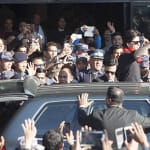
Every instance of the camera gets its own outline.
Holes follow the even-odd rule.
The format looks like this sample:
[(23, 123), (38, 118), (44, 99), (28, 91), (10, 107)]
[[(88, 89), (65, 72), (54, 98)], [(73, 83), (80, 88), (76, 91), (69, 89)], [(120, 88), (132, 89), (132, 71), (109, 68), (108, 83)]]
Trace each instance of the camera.
[(69, 122), (65, 122), (64, 125), (63, 131), (63, 135), (66, 136), (66, 133), (70, 133), (70, 123)]
[(105, 136), (104, 131), (81, 131), (80, 134), (80, 145), (83, 146), (101, 147), (102, 143), (101, 145), (101, 140), (99, 139), (101, 139), (104, 134)]

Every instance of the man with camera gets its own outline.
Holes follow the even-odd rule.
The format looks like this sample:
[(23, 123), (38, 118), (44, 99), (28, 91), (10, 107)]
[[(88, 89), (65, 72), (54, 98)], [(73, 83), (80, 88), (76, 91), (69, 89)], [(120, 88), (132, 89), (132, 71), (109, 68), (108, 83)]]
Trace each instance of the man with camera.
[[(88, 101), (88, 93), (82, 93), (82, 94), (78, 96), (79, 102), (78, 120), (80, 125), (82, 126), (86, 125), (90, 126), (94, 129), (98, 130), (102, 130), (106, 129), (107, 130), (109, 139), (113, 141), (113, 145), (112, 146), (114, 150), (118, 150), (117, 146), (115, 134), (115, 129), (122, 127), (129, 126), (132, 124), (130, 123), (134, 123), (136, 122), (140, 124), (145, 128), (150, 128), (150, 117), (145, 117), (139, 114), (137, 111), (133, 110), (128, 110), (122, 107), (123, 103), (123, 101), (124, 91), (118, 87), (112, 86), (110, 86), (107, 91), (106, 98), (106, 102), (107, 108), (103, 110), (98, 110), (100, 109), (93, 110), (91, 114), (87, 115), (86, 111), (87, 113), (88, 108), (92, 103), (92, 101)], [(124, 148), (125, 147), (121, 148), (124, 149)]]

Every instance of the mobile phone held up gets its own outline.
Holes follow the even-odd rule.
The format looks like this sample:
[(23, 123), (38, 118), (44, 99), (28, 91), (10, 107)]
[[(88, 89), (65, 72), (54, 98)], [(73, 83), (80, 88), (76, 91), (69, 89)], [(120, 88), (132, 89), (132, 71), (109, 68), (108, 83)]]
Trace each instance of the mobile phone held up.
[(127, 142), (131, 142), (132, 138), (132, 135), (130, 131), (132, 128), (132, 126), (126, 126), (128, 127), (124, 127), (124, 140), (127, 140)]
[(123, 147), (124, 147), (124, 141), (127, 140), (127, 142), (131, 142), (132, 138), (132, 136), (130, 130), (131, 128), (132, 130), (132, 126), (127, 126), (125, 127), (117, 128), (115, 131), (115, 135), (117, 144), (117, 148), (120, 149)]
[(81, 147), (84, 146), (100, 147), (99, 148), (102, 146), (101, 141), (102, 136), (104, 135), (104, 131), (81, 131), (80, 134), (80, 143)]
[(64, 125), (63, 132), (63, 136), (66, 137), (66, 133), (70, 133), (70, 123), (69, 122), (65, 122)]

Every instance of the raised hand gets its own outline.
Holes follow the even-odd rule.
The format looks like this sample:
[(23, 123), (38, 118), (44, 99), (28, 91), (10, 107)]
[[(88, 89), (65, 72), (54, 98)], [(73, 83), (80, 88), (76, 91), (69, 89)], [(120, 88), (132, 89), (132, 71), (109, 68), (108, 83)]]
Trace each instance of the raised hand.
[(25, 147), (31, 149), (33, 139), (35, 138), (37, 131), (36, 127), (35, 126), (35, 122), (33, 120), (29, 119), (28, 119), (24, 121), (25, 122), (21, 124), (24, 134), (25, 139), (24, 143), (25, 141)]
[(3, 136), (1, 136), (0, 139), (0, 150), (3, 150), (5, 144), (5, 140)]
[(92, 101), (88, 101), (88, 93), (83, 93), (80, 95), (78, 95), (79, 105), (81, 107), (85, 107), (85, 108), (89, 106), (94, 102)]
[(113, 33), (114, 33), (116, 29), (115, 28), (114, 23), (110, 21), (108, 21), (107, 24), (108, 29)]

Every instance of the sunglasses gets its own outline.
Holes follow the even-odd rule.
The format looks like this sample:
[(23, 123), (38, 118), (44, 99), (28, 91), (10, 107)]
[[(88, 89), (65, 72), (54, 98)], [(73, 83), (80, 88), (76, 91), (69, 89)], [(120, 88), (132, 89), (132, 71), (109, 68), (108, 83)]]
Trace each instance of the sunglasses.
[(115, 72), (109, 71), (108, 70), (104, 72), (107, 74), (110, 74), (115, 75)]
[(141, 42), (139, 41), (130, 41), (133, 42), (135, 44), (139, 44)]

